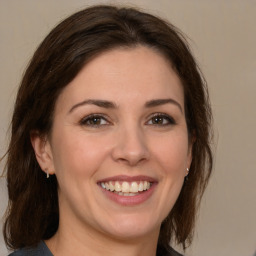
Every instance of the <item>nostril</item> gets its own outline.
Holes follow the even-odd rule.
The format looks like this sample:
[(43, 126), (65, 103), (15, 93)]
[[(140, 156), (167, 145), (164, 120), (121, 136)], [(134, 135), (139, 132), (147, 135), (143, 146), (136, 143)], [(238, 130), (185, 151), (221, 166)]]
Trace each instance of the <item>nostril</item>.
[(118, 138), (116, 138), (116, 144), (113, 148), (113, 152), (112, 153), (114, 161), (118, 161), (125, 164), (133, 166), (145, 161), (149, 158), (149, 151), (147, 146), (147, 142), (144, 137), (141, 131), (139, 130), (135, 127), (134, 129), (130, 128), (130, 129), (127, 128), (123, 130), (120, 129), (118, 136)]
[(148, 158), (148, 157), (144, 152), (134, 153), (128, 152), (130, 153), (119, 152), (119, 154), (116, 153), (114, 156), (114, 160), (129, 165), (133, 166), (141, 163), (147, 160)]

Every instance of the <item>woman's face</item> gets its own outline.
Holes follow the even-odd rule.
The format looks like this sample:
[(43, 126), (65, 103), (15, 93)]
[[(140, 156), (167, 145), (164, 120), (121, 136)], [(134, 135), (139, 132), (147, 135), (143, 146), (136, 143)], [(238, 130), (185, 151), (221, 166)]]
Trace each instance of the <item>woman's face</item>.
[(88, 230), (90, 234), (99, 233), (124, 239), (137, 238), (154, 234), (158, 234), (161, 223), (171, 210), (181, 190), (186, 172), (186, 168), (190, 166), (191, 158), (191, 147), (189, 142), (185, 117), (183, 88), (180, 80), (166, 60), (158, 53), (149, 48), (140, 46), (132, 49), (115, 49), (102, 54), (88, 63), (68, 86), (63, 90), (56, 103), (52, 132), (50, 138), (45, 147), (48, 157), (43, 163), (51, 174), (56, 173), (59, 187), (60, 229), (63, 225), (70, 230)]

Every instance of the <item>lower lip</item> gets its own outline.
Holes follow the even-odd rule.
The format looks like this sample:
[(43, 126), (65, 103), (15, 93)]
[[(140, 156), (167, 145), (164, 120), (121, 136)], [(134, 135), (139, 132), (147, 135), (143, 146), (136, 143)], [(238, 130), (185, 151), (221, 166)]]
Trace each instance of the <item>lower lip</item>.
[(149, 189), (134, 196), (122, 196), (117, 194), (113, 192), (111, 192), (105, 189), (100, 186), (100, 187), (106, 196), (111, 200), (121, 205), (126, 206), (131, 206), (141, 204), (148, 200), (150, 198), (154, 191), (156, 187), (157, 183), (153, 183)]

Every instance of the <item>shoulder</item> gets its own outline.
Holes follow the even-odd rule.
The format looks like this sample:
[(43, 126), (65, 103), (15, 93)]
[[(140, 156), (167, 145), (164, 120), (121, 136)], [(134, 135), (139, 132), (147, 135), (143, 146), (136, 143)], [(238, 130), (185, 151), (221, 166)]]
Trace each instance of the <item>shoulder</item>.
[(169, 255), (173, 256), (184, 256), (173, 249), (171, 247), (171, 253), (173, 253)]
[(157, 256), (183, 256), (183, 255), (174, 250), (172, 247), (165, 248), (163, 247), (158, 247), (157, 252)]
[(30, 248), (24, 248), (16, 251), (8, 255), (11, 256), (53, 256), (53, 255), (50, 251), (46, 245), (42, 240), (36, 247)]

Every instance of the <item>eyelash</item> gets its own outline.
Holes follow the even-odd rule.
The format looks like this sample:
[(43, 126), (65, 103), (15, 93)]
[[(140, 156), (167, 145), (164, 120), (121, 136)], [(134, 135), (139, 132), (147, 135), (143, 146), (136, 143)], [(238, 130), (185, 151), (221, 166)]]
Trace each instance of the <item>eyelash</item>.
[[(149, 125), (162, 126), (175, 125), (176, 123), (174, 119), (170, 116), (166, 114), (162, 113), (156, 113), (154, 114), (150, 117), (150, 121), (152, 121), (155, 117), (155, 119), (158, 118), (158, 119), (164, 121), (162, 122), (166, 122), (167, 123), (157, 124), (153, 124), (153, 123)], [(147, 123), (148, 125), (149, 120)]]
[[(105, 116), (106, 115), (100, 114), (92, 114), (90, 115), (85, 117), (80, 120), (79, 124), (83, 126), (88, 126), (95, 127), (104, 126), (110, 124), (110, 123)], [(96, 121), (96, 119), (99, 120), (103, 120), (107, 123), (101, 124), (96, 124), (98, 123), (93, 124), (87, 123), (91, 121)]]
[[(90, 115), (85, 117), (80, 120), (79, 124), (83, 126), (95, 127), (96, 128), (101, 126), (105, 126), (110, 124), (110, 121), (102, 114), (92, 114)], [(149, 121), (146, 122), (146, 125), (161, 126), (175, 125), (176, 123), (174, 119), (170, 116), (166, 114), (162, 113), (156, 113), (151, 116), (150, 117)], [(100, 121), (100, 122), (104, 121), (105, 122), (104, 124), (92, 123), (88, 123), (91, 122), (95, 122)], [(156, 124), (158, 123), (153, 123), (155, 121), (157, 121), (156, 118), (164, 123)], [(154, 117), (156, 119), (153, 121)], [(151, 125), (150, 122), (152, 122)]]

